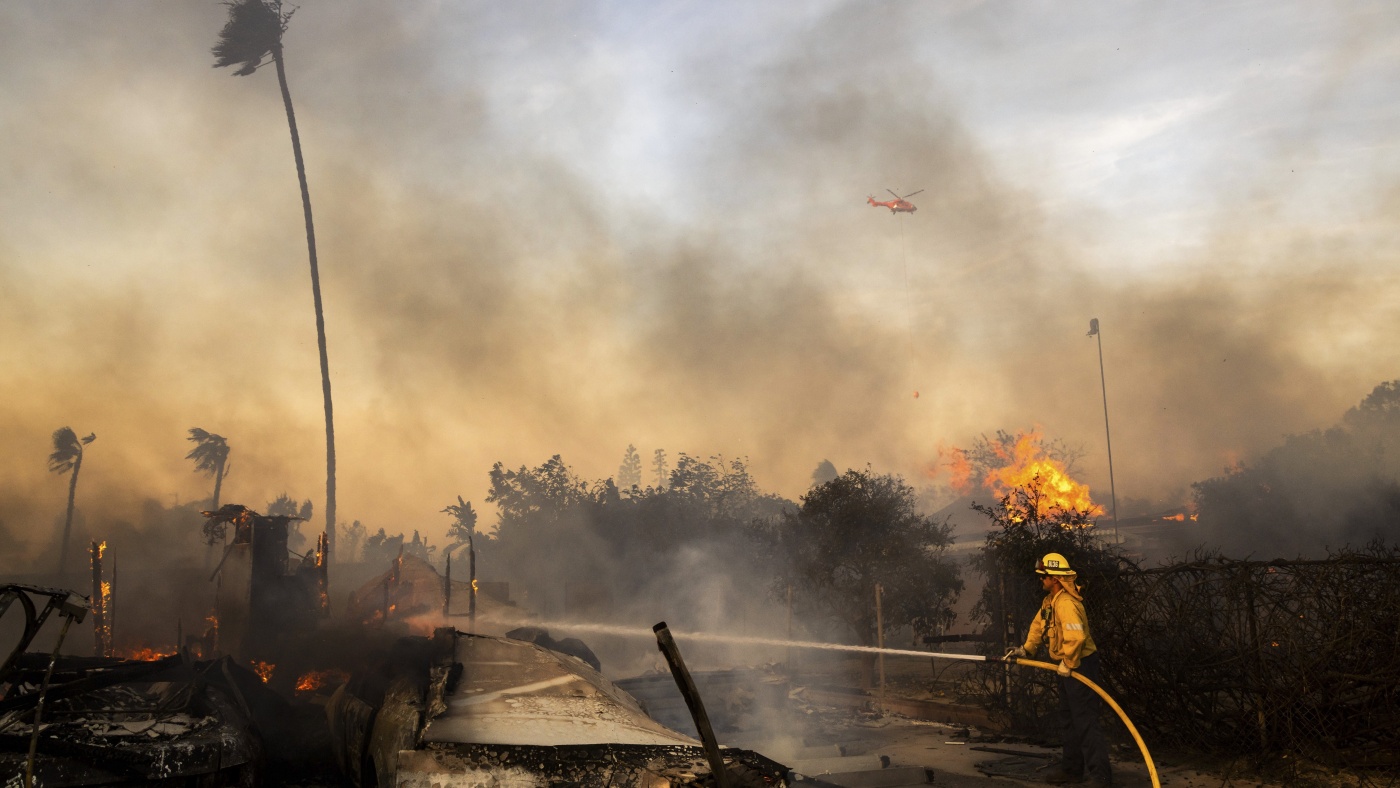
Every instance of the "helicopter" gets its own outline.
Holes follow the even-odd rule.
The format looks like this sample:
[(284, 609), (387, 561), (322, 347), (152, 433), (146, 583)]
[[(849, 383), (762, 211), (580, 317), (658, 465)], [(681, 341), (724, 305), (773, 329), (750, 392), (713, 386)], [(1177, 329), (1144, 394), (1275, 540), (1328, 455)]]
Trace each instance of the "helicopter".
[(908, 197), (921, 193), (923, 189), (917, 191), (906, 195), (902, 197), (891, 190), (886, 189), (894, 196), (894, 200), (884, 201), (875, 201), (872, 196), (868, 196), (868, 203), (873, 206), (885, 207), (889, 209), (893, 215), (899, 212), (905, 212), (912, 213), (916, 211), (917, 207), (907, 201)]

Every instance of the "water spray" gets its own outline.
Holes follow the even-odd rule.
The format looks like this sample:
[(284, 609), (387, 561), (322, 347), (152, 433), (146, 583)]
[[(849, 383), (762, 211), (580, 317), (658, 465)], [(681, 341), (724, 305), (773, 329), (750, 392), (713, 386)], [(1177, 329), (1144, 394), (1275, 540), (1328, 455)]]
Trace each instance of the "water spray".
[[(1057, 672), (1058, 666), (1050, 663), (1022, 658), (1001, 658), (970, 654), (960, 654), (825, 643), (819, 642), (701, 632), (667, 632), (675, 638), (692, 641), (852, 652), (976, 662), (1002, 663)], [(1135, 726), (1116, 701), (1099, 685), (1076, 671), (1071, 671), (1070, 675), (1094, 691), (1119, 717), (1137, 744), (1143, 756), (1153, 787), (1160, 788), (1160, 780), (1153, 760), (1144, 741)], [(549, 621), (536, 623), (539, 627), (584, 631), (623, 637), (655, 637), (652, 628), (591, 623)]]

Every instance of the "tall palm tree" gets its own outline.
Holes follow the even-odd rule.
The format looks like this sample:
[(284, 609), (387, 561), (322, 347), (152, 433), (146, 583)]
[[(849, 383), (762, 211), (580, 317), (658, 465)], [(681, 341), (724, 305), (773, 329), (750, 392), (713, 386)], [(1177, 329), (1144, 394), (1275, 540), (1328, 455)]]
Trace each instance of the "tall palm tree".
[(207, 432), (201, 428), (190, 428), (188, 440), (196, 443), (196, 447), (187, 454), (186, 459), (194, 460), (196, 472), (201, 472), (216, 477), (211, 507), (212, 511), (218, 509), (222, 482), (230, 449), (225, 438), (219, 435)]
[(83, 447), (95, 440), (95, 432), (79, 439), (70, 427), (66, 426), (55, 431), (52, 435), (54, 449), (48, 460), (49, 470), (61, 475), (71, 470), (66, 516), (60, 549), (58, 572), (61, 576), (66, 570), (68, 548), (74, 509), (76, 487), (83, 457)]
[(281, 0), (235, 0), (227, 3), (229, 18), (212, 50), (216, 60), (214, 67), (240, 66), (233, 74), (239, 76), (251, 75), (270, 58), (275, 66), (289, 126), (304, 212), (321, 371), (326, 433), (326, 530), (330, 552), (334, 553), (336, 513), (335, 488), (335, 458), (331, 387), (311, 202), (294, 112), (285, 74), (282, 39), (293, 11), (283, 11)]

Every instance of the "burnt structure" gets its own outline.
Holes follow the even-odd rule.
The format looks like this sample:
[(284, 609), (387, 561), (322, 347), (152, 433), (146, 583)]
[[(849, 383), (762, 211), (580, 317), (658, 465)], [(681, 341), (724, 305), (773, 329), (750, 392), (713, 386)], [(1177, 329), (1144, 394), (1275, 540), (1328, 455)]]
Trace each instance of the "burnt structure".
[(231, 526), (234, 534), (214, 575), (217, 580), (216, 609), (218, 624), (218, 651), (245, 661), (275, 660), (287, 650), (288, 640), (308, 631), (329, 614), (327, 549), (325, 533), (319, 536), (316, 550), (289, 562), (288, 524), (301, 518), (285, 516), (265, 516), (238, 504), (227, 504), (215, 512), (203, 512), (215, 525)]
[[(632, 697), (577, 658), (519, 640), (463, 633), (444, 627), (431, 638), (403, 638), (371, 668), (357, 673), (326, 705), (338, 760), (347, 777), (356, 785), (430, 786), (601, 784), (619, 786), (716, 784), (702, 742), (659, 724)], [(730, 786), (784, 785), (789, 777), (787, 768), (749, 750), (727, 749), (722, 752)]]

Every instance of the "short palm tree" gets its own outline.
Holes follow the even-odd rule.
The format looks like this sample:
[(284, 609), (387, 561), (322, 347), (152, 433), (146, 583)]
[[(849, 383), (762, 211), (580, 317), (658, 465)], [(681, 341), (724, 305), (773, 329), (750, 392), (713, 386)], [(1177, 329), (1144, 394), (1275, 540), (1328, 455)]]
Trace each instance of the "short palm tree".
[(212, 50), (215, 57), (215, 67), (240, 66), (233, 74), (240, 76), (250, 75), (269, 60), (275, 65), (288, 122), (303, 205), (320, 360), (326, 432), (327, 456), (326, 530), (330, 552), (334, 552), (336, 515), (334, 438), (331, 387), (312, 211), (299, 137), (284, 67), (282, 38), (293, 11), (283, 11), (281, 0), (234, 0), (227, 3), (229, 18)]
[(200, 428), (190, 428), (188, 440), (197, 444), (185, 457), (194, 461), (196, 472), (202, 472), (215, 477), (215, 484), (210, 509), (218, 510), (222, 482), (230, 449), (224, 436), (210, 433)]
[(79, 439), (70, 427), (66, 426), (55, 431), (52, 436), (54, 449), (49, 458), (49, 470), (61, 475), (71, 471), (65, 523), (61, 541), (58, 572), (61, 576), (66, 570), (68, 548), (70, 539), (75, 500), (76, 487), (83, 457), (83, 447), (95, 440), (95, 432)]

